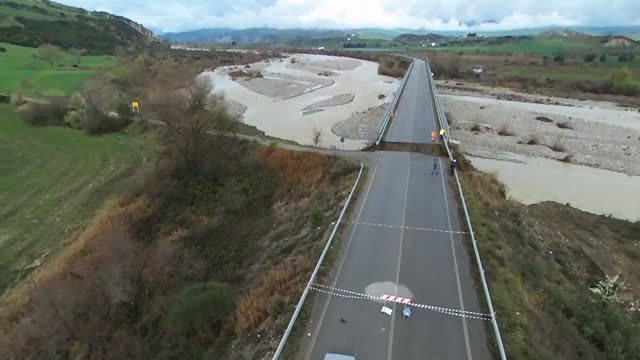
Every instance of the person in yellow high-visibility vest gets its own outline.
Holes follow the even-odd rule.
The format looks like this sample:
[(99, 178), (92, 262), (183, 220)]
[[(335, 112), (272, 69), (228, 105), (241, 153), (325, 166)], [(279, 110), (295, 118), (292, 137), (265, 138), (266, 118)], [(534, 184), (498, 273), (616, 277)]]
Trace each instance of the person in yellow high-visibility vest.
[(440, 135), (440, 139), (443, 140), (444, 140), (445, 134), (445, 130), (443, 129), (441, 129), (439, 133)]

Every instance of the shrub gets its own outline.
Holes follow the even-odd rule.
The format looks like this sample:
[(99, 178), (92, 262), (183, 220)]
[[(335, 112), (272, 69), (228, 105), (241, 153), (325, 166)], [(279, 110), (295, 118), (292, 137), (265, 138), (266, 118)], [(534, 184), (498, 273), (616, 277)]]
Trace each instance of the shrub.
[(6, 52), (6, 48), (2, 47), (0, 47), (0, 53), (2, 53)]
[(564, 139), (560, 137), (558, 137), (553, 145), (549, 146), (550, 149), (556, 152), (565, 152), (566, 150), (565, 144), (564, 143)]
[(550, 123), (554, 121), (550, 119), (550, 118), (542, 116), (537, 116), (535, 119), (539, 121)]
[(78, 129), (82, 129), (86, 122), (87, 117), (87, 113), (86, 109), (80, 109), (76, 110), (72, 110), (67, 113), (64, 117), (64, 124), (71, 128)]
[(554, 55), (553, 61), (560, 64), (563, 64), (565, 60), (565, 57), (563, 55), (559, 54), (555, 56)]
[(308, 217), (309, 224), (313, 227), (318, 227), (321, 223), (323, 219), (323, 214), (316, 203), (309, 212)]
[(603, 54), (600, 55), (599, 62), (603, 63), (607, 61), (607, 55), (603, 53)]
[(64, 118), (67, 112), (67, 104), (66, 100), (54, 100), (48, 103), (27, 103), (19, 113), (26, 123), (32, 126), (64, 126)]
[(11, 96), (9, 95), (4, 94), (0, 94), (0, 104), (7, 104), (11, 102)]
[(556, 124), (558, 128), (563, 129), (573, 129), (568, 123), (564, 122), (560, 122)]
[(535, 145), (540, 143), (540, 139), (539, 135), (534, 133), (530, 135), (526, 143), (529, 145)]
[(504, 124), (499, 128), (498, 133), (501, 136), (511, 136), (515, 135), (511, 132), (509, 125), (510, 124)]
[(585, 54), (584, 61), (590, 63), (594, 61), (596, 57), (596, 55), (594, 54), (587, 54), (586, 56)]
[(481, 127), (479, 123), (475, 122), (472, 126), (470, 130), (474, 132), (481, 132)]
[(169, 332), (181, 334), (191, 331), (195, 331), (199, 329), (205, 330), (211, 327), (219, 329), (227, 317), (235, 309), (235, 302), (233, 293), (231, 287), (225, 284), (214, 282), (200, 283), (190, 286), (183, 290), (177, 295), (176, 299), (169, 308), (165, 320), (165, 324)]

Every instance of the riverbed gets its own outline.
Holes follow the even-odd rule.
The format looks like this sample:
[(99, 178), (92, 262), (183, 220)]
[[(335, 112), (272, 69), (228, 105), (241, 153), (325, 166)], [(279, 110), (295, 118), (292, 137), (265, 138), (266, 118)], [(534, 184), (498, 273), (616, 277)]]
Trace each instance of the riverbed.
[[(334, 148), (352, 150), (360, 149), (367, 145), (365, 140), (342, 139), (332, 132), (332, 127), (341, 121), (390, 101), (399, 86), (399, 80), (377, 74), (378, 64), (373, 62), (331, 56), (300, 54), (295, 54), (281, 60), (277, 59), (254, 64), (246, 68), (230, 66), (218, 68), (213, 72), (205, 73), (213, 83), (214, 92), (223, 94), (227, 99), (242, 104), (246, 109), (242, 115), (243, 122), (264, 131), (266, 135), (293, 141), (303, 145), (313, 145), (313, 130), (320, 130), (322, 134), (318, 146), (326, 148)], [(233, 79), (231, 75), (236, 70), (249, 71), (259, 71), (263, 77), (254, 79)]]
[(531, 204), (546, 201), (553, 201), (564, 204), (569, 203), (571, 206), (587, 212), (603, 215), (610, 215), (616, 218), (632, 221), (640, 221), (640, 176), (632, 176), (618, 172), (579, 165), (563, 163), (555, 160), (533, 157), (518, 157), (519, 161), (507, 161), (467, 156), (478, 170), (496, 174), (497, 178), (506, 186), (508, 196), (514, 200), (527, 204)]

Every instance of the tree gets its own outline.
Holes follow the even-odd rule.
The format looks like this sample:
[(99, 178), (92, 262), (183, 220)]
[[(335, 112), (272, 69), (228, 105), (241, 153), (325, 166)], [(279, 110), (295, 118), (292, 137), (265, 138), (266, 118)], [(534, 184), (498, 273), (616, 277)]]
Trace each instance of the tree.
[(553, 61), (557, 63), (562, 64), (564, 63), (565, 59), (564, 55), (560, 54), (559, 54), (555, 56), (554, 55)]
[(322, 130), (315, 128), (312, 131), (312, 140), (314, 144), (315, 147), (318, 147), (321, 142), (322, 136), (323, 135)]
[(589, 63), (594, 61), (595, 57), (596, 59), (596, 54), (587, 54), (586, 56), (585, 54), (584, 61)]
[(82, 55), (86, 55), (87, 51), (84, 49), (72, 48), (68, 51), (75, 57), (75, 65), (80, 65)]
[(166, 132), (168, 149), (175, 157), (181, 167), (186, 173), (196, 176), (201, 173), (202, 161), (215, 136), (221, 137), (233, 133), (237, 129), (238, 119), (231, 116), (227, 113), (223, 97), (211, 94), (212, 85), (207, 77), (200, 76), (185, 90), (180, 90), (173, 92), (160, 91), (152, 97), (153, 101), (150, 105), (156, 119), (166, 125)]
[(603, 53), (603, 54), (600, 55), (599, 61), (602, 63), (606, 62), (607, 60), (607, 55)]
[(615, 72), (613, 75), (613, 83), (614, 91), (618, 93), (629, 93), (633, 92), (633, 84), (632, 73), (629, 68), (623, 67)]
[(61, 57), (62, 53), (59, 47), (49, 44), (44, 44), (38, 47), (36, 51), (37, 57), (47, 62), (52, 69), (54, 66), (56, 61)]

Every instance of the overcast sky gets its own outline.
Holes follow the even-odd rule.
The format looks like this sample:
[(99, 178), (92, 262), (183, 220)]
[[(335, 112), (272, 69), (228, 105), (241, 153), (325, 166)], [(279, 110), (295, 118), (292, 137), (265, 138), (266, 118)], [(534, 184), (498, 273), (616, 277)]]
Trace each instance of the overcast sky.
[(382, 28), (421, 28), (437, 30), (499, 30), (558, 25), (640, 25), (640, 0), (419, 0), (176, 0), (57, 0), (63, 3), (92, 10), (100, 10), (128, 17), (144, 25), (163, 32), (192, 30), (202, 28), (242, 28), (266, 26), (280, 28), (300, 27), (343, 28), (377, 27)]

